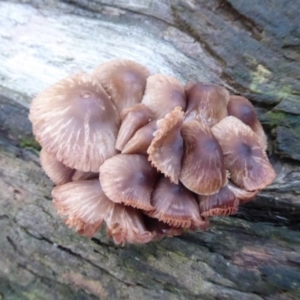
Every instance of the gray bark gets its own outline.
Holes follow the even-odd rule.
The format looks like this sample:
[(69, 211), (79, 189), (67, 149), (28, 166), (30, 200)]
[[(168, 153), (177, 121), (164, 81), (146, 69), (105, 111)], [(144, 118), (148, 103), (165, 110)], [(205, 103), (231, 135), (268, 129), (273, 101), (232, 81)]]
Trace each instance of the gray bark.
[[(187, 0), (163, 1), (130, 0), (102, 0), (47, 1), (0, 1), (0, 229), (0, 298), (7, 299), (271, 299), (299, 299), (300, 291), (300, 197), (300, 99), (300, 25), (298, 21), (300, 2), (284, 0), (253, 1), (237, 0)], [(232, 92), (246, 96), (255, 104), (261, 120), (269, 135), (269, 155), (278, 175), (274, 183), (258, 195), (253, 202), (241, 207), (236, 217), (214, 219), (209, 231), (187, 232), (182, 236), (142, 245), (115, 246), (103, 230), (92, 239), (82, 237), (66, 227), (51, 203), (52, 184), (40, 167), (38, 157), (38, 146), (34, 141), (27, 115), (31, 99), (44, 88), (62, 78), (80, 70), (89, 72), (103, 61), (119, 57), (132, 59), (146, 65), (154, 73), (161, 72), (176, 76), (180, 81), (202, 80), (224, 85)]]

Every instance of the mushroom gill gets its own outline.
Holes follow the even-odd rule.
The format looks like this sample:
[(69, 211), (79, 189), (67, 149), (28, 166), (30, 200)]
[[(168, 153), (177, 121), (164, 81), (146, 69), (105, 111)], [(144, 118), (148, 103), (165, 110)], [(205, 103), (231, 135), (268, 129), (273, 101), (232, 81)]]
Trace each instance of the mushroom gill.
[(108, 233), (116, 244), (135, 243), (147, 243), (151, 241), (182, 234), (186, 230), (206, 230), (211, 216), (236, 214), (239, 205), (251, 200), (259, 191), (272, 182), (276, 175), (266, 155), (266, 139), (252, 104), (243, 97), (231, 96), (224, 87), (206, 83), (189, 83), (184, 87), (176, 78), (162, 74), (151, 75), (144, 66), (129, 60), (114, 60), (102, 64), (91, 74), (78, 74), (64, 79), (44, 90), (32, 102), (29, 115), (35, 136), (42, 147), (40, 156), (42, 167), (56, 186), (52, 192), (54, 206), (65, 219), (65, 223), (81, 234), (92, 238), (104, 222)]
[(56, 159), (68, 167), (87, 172), (87, 171), (98, 172), (100, 166), (106, 159), (115, 155), (116, 151), (114, 147), (118, 131), (119, 123), (119, 117), (114, 106), (100, 84), (87, 74), (79, 74), (74, 76), (64, 79), (48, 88), (36, 97), (32, 102), (29, 117), (33, 125), (33, 131), (38, 141), (47, 152), (55, 155)]

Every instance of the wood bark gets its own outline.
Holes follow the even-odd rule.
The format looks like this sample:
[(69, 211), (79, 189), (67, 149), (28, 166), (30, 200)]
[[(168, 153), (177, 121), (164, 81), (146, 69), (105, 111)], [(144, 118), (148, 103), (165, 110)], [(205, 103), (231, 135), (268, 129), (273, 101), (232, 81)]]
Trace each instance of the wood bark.
[[(298, 18), (300, 1), (276, 0), (261, 1), (231, 0), (151, 0), (95, 0), (45, 1), (0, 1), (0, 258), (0, 299), (250, 299), (299, 299), (300, 291), (300, 116), (300, 25)], [(274, 183), (258, 195), (252, 203), (242, 206), (235, 217), (213, 219), (209, 231), (187, 232), (181, 236), (143, 245), (115, 246), (103, 230), (91, 239), (80, 236), (65, 226), (53, 207), (51, 199), (52, 184), (40, 167), (38, 156), (39, 147), (34, 141), (27, 115), (31, 99), (47, 86), (72, 73), (92, 70), (100, 63), (111, 58), (129, 58), (144, 64), (154, 73), (162, 72), (175, 76), (183, 82), (199, 80), (222, 84), (232, 92), (246, 96), (255, 104), (260, 118), (269, 136), (269, 155), (278, 175)]]

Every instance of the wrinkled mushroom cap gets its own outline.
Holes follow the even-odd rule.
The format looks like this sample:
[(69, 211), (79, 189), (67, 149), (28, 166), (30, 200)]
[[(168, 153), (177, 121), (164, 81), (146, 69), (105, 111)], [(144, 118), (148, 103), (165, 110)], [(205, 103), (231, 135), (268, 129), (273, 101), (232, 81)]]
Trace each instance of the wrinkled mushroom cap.
[(148, 159), (154, 167), (155, 167), (166, 176), (169, 177), (172, 182), (178, 183), (179, 179), (179, 175), (181, 170), (181, 163), (183, 155), (183, 139), (181, 135), (181, 127), (183, 123), (183, 116), (184, 114), (181, 107), (176, 107), (173, 111), (167, 114), (164, 119), (161, 119), (157, 121), (158, 130), (154, 132), (154, 138), (151, 143), (147, 151), (149, 155)]
[(180, 175), (179, 179), (186, 187), (197, 194), (206, 195), (214, 194), (227, 183), (227, 177), (223, 155), (221, 148), (216, 138), (212, 134), (210, 128), (197, 121), (191, 121), (183, 124), (181, 131), (184, 141), (184, 153)]
[(276, 175), (265, 153), (262, 149), (255, 133), (251, 129), (251, 128), (238, 119), (230, 115), (211, 128), (214, 135), (218, 140), (222, 148), (226, 166), (230, 173), (230, 177), (234, 184), (241, 188), (251, 191), (262, 189), (268, 185), (275, 179)]
[(135, 62), (130, 60), (121, 59), (119, 60), (114, 60), (103, 63), (97, 67), (95, 71), (93, 72), (93, 76), (103, 85), (106, 91), (117, 108), (118, 112), (121, 113), (124, 109), (129, 108), (134, 105), (140, 102), (143, 96), (146, 84), (146, 80), (150, 74), (147, 68)]
[(119, 118), (114, 106), (100, 84), (95, 81), (92, 77), (86, 74), (80, 74), (64, 79), (47, 89), (35, 98), (32, 103), (29, 117), (33, 125), (33, 131), (38, 141), (47, 152), (55, 155), (56, 159), (68, 167), (83, 171), (87, 171), (98, 172), (100, 165), (108, 158), (114, 155), (116, 152), (114, 148), (119, 124)]
[(155, 119), (159, 119), (164, 118), (166, 114), (170, 112), (176, 107), (182, 107), (183, 110), (185, 110), (186, 104), (186, 100), (184, 88), (178, 80), (174, 77), (162, 74), (156, 74), (151, 76), (147, 79), (147, 83), (145, 93), (143, 98), (142, 103), (146, 105), (153, 111)]

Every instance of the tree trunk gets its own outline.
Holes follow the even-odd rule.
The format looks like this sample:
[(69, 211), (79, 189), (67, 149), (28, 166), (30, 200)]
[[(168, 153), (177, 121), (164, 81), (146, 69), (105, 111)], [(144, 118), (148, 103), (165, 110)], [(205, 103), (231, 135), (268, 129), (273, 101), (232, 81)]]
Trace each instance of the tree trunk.
[[(279, 0), (209, 0), (127, 0), (81, 0), (59, 1), (27, 0), (27, 1), (0, 1), (0, 243), (1, 247), (0, 268), (0, 299), (246, 299), (299, 299), (300, 291), (300, 116), (300, 44), (299, 1)], [(39, 92), (49, 85), (70, 74), (80, 71), (91, 71), (101, 62), (117, 57), (132, 59), (145, 65), (154, 73), (162, 72), (175, 76), (183, 82), (201, 80), (225, 85), (231, 92), (246, 96), (255, 104), (261, 120), (269, 135), (269, 155), (278, 176), (274, 183), (258, 195), (254, 201), (241, 207), (236, 217), (213, 219), (209, 231), (187, 232), (181, 236), (143, 245), (116, 246), (108, 239), (104, 230), (91, 239), (80, 236), (65, 226), (51, 203), (52, 184), (41, 169), (38, 158), (38, 147), (31, 133), (31, 125), (27, 118), (30, 101)]]

